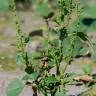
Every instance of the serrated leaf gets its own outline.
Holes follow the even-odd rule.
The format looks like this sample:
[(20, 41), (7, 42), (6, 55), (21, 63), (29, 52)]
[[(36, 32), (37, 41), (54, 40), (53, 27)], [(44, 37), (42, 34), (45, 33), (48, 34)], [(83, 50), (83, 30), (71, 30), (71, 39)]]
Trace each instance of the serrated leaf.
[(22, 83), (23, 82), (17, 79), (13, 81), (8, 85), (6, 92), (6, 95), (9, 96), (19, 96), (19, 95), (22, 91), (24, 87), (24, 84)]

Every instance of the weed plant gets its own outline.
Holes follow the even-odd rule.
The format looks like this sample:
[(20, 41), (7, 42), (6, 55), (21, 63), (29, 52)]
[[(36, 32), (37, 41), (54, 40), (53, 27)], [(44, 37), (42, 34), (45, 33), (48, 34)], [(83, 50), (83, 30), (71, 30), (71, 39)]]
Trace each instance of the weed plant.
[[(68, 90), (66, 90), (66, 86), (70, 84), (71, 85), (74, 81), (75, 76), (77, 76), (77, 74), (75, 73), (66, 73), (66, 70), (67, 68), (78, 54), (80, 55), (84, 54), (86, 47), (87, 46), (83, 46), (84, 44), (89, 46), (91, 50), (93, 48), (92, 43), (89, 39), (89, 38), (85, 33), (80, 31), (80, 26), (79, 28), (80, 23), (79, 19), (80, 15), (83, 10), (82, 6), (80, 4), (80, 0), (57, 0), (57, 4), (58, 8), (57, 9), (55, 13), (54, 11), (54, 15), (53, 17), (52, 11), (49, 5), (48, 4), (48, 0), (46, 0), (43, 2), (39, 2), (36, 9), (45, 21), (46, 22), (47, 30), (47, 36), (41, 38), (45, 39), (44, 40), (43, 45), (44, 45), (42, 49), (38, 52), (33, 52), (31, 56), (27, 53), (26, 49), (26, 45), (29, 43), (30, 39), (30, 37), (27, 37), (25, 33), (23, 31), (22, 33), (20, 21), (17, 14), (16, 10), (16, 6), (14, 0), (12, 0), (12, 9), (16, 21), (17, 37), (17, 57), (16, 59), (17, 63), (21, 63), (26, 65), (26, 66), (25, 70), (26, 74), (22, 79), (18, 79), (11, 82), (6, 90), (7, 96), (19, 96), (19, 95), (25, 86), (26, 85), (32, 86), (33, 95), (31, 96), (38, 96), (38, 93), (43, 94), (40, 96), (50, 96), (48, 95), (55, 96), (67, 96), (67, 94)], [(91, 70), (88, 66), (87, 69), (84, 69), (85, 73), (89, 73), (86, 75), (90, 75)], [(54, 27), (50, 27), (49, 22), (51, 21), (56, 23), (56, 26)], [(71, 25), (72, 27), (73, 22), (76, 22), (75, 29), (72, 30)], [(34, 66), (34, 60), (39, 62), (38, 65), (39, 66)], [(51, 72), (54, 67), (56, 72), (53, 75)], [(61, 68), (60, 67), (63, 61), (64, 66), (65, 67)], [(51, 38), (50, 35), (54, 35), (55, 38)]]

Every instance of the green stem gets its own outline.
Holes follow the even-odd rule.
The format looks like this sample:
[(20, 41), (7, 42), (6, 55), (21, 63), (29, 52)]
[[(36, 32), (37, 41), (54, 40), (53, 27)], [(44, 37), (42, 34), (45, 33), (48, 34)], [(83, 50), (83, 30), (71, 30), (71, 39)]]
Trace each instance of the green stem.
[(45, 95), (43, 96), (48, 96), (45, 88)]
[(49, 21), (50, 20), (46, 19), (45, 20), (47, 26), (47, 30), (50, 31), (50, 28)]
[(51, 96), (55, 96), (55, 94), (53, 93), (51, 93)]
[(65, 73), (66, 70), (69, 64), (67, 62), (66, 64), (63, 71)]
[(55, 96), (55, 93), (51, 91), (50, 92), (51, 96)]

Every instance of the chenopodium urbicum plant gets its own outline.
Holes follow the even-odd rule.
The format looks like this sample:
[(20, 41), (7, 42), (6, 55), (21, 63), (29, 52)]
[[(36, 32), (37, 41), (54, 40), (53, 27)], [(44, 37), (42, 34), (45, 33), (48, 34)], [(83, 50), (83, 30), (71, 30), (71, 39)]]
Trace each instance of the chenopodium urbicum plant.
[[(75, 45), (79, 43), (78, 42), (82, 44), (82, 40), (83, 42), (83, 43), (87, 43), (92, 46), (92, 44), (87, 35), (82, 32), (79, 31), (79, 17), (82, 10), (80, 6), (80, 1), (78, 0), (57, 0), (58, 6), (55, 17), (51, 19), (57, 24), (57, 26), (50, 29), (47, 26), (48, 30), (46, 30), (52, 32), (52, 34), (55, 34), (56, 38), (50, 39), (50, 37), (46, 38), (44, 38), (44, 42), (45, 46), (47, 43), (47, 47), (44, 46), (44, 47), (40, 53), (41, 53), (41, 55), (36, 52), (32, 55), (32, 60), (30, 60), (30, 57), (26, 50), (25, 51), (27, 42), (28, 44), (29, 39), (22, 31), (20, 25), (19, 19), (16, 12), (16, 6), (14, 0), (12, 0), (12, 6), (14, 15), (16, 20), (17, 34), (17, 49), (18, 47), (17, 56), (17, 63), (24, 63), (26, 66), (25, 70), (26, 74), (21, 80), (19, 79), (17, 79), (11, 82), (6, 90), (7, 96), (19, 96), (19, 95), (22, 91), (25, 85), (27, 85), (32, 86), (33, 96), (38, 96), (38, 92), (42, 94), (42, 96), (50, 96), (48, 95), (55, 96), (67, 96), (68, 89), (67, 91), (66, 88), (67, 85), (72, 83), (73, 81), (74, 76), (76, 76), (76, 74), (72, 73), (66, 73), (66, 70), (68, 66), (69, 66), (76, 55), (75, 51), (81, 50), (80, 48), (84, 48), (84, 46), (81, 46)], [(38, 6), (40, 12), (43, 17), (48, 17), (46, 18), (47, 20), (50, 13), (47, 6), (45, 5), (47, 4), (46, 2), (42, 4), (40, 2), (39, 8)], [(74, 30), (69, 30), (69, 28), (72, 24), (74, 20), (73, 16), (74, 12), (76, 16), (75, 17), (77, 22), (76, 25), (76, 29)], [(39, 63), (37, 64), (41, 65), (37, 68), (36, 69), (33, 65), (33, 62), (29, 62), (34, 60), (39, 61)], [(62, 61), (66, 62), (65, 64), (64, 62), (64, 67), (60, 69), (60, 68)], [(51, 73), (53, 67), (55, 70), (54, 74)]]

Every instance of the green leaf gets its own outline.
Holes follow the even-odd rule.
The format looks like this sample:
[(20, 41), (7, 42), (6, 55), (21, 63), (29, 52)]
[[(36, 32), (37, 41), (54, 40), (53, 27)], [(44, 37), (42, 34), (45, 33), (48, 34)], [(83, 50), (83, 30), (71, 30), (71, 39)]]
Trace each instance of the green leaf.
[(29, 75), (29, 79), (34, 80), (38, 77), (39, 73), (37, 72), (35, 72)]
[(84, 69), (83, 67), (83, 72), (87, 75), (91, 75), (92, 73), (92, 65), (87, 65), (87, 67), (86, 65)]
[(49, 15), (50, 11), (50, 9), (47, 3), (41, 3), (37, 5), (37, 10), (41, 15), (46, 17), (47, 16)]
[(41, 53), (39, 52), (34, 52), (36, 51), (32, 52), (32, 59), (37, 59), (41, 57)]
[(67, 39), (66, 37), (63, 41), (63, 49), (64, 57), (66, 57), (69, 52), (69, 50), (68, 50), (70, 46), (71, 42), (70, 44), (70, 38), (68, 37)]
[(28, 74), (26, 75), (21, 79), (27, 81), (29, 79), (29, 75)]
[(79, 53), (77, 54), (80, 55), (84, 56), (87, 55), (89, 53), (89, 49), (84, 47), (85, 48), (80, 49)]
[(94, 47), (92, 42), (88, 36), (86, 36), (88, 35), (83, 33), (83, 32), (77, 32), (77, 36), (82, 40), (85, 42), (86, 41), (87, 41), (89, 46), (90, 46), (91, 51), (94, 52)]
[(32, 81), (36, 80), (37, 76), (38, 78), (39, 73), (37, 72), (33, 72), (32, 74), (28, 74), (23, 77), (23, 80), (32, 80)]
[(96, 5), (91, 5), (93, 6), (87, 6), (81, 15), (83, 18), (89, 17), (90, 18), (96, 18)]
[(74, 79), (78, 74), (74, 73), (68, 73), (64, 74), (64, 83), (66, 84), (70, 83), (68, 84), (72, 84)]
[(77, 36), (84, 41), (88, 41), (88, 36), (82, 32), (77, 32)]
[(19, 96), (19, 95), (22, 91), (24, 87), (24, 85), (21, 81), (17, 79), (17, 80), (12, 81), (8, 86), (6, 92), (7, 96)]
[(81, 47), (82, 49), (83, 44), (80, 39), (81, 38), (76, 37), (76, 39), (74, 47), (74, 53), (73, 51), (74, 57), (78, 55), (80, 55)]
[(3, 12), (7, 10), (10, 4), (9, 0), (0, 0), (0, 12)]
[(22, 64), (23, 62), (23, 60), (22, 53), (17, 53), (16, 58), (16, 64)]
[(56, 77), (51, 76), (47, 77), (46, 76), (45, 81), (48, 85), (49, 84), (52, 83), (50, 84), (55, 83), (59, 81), (55, 78)]

